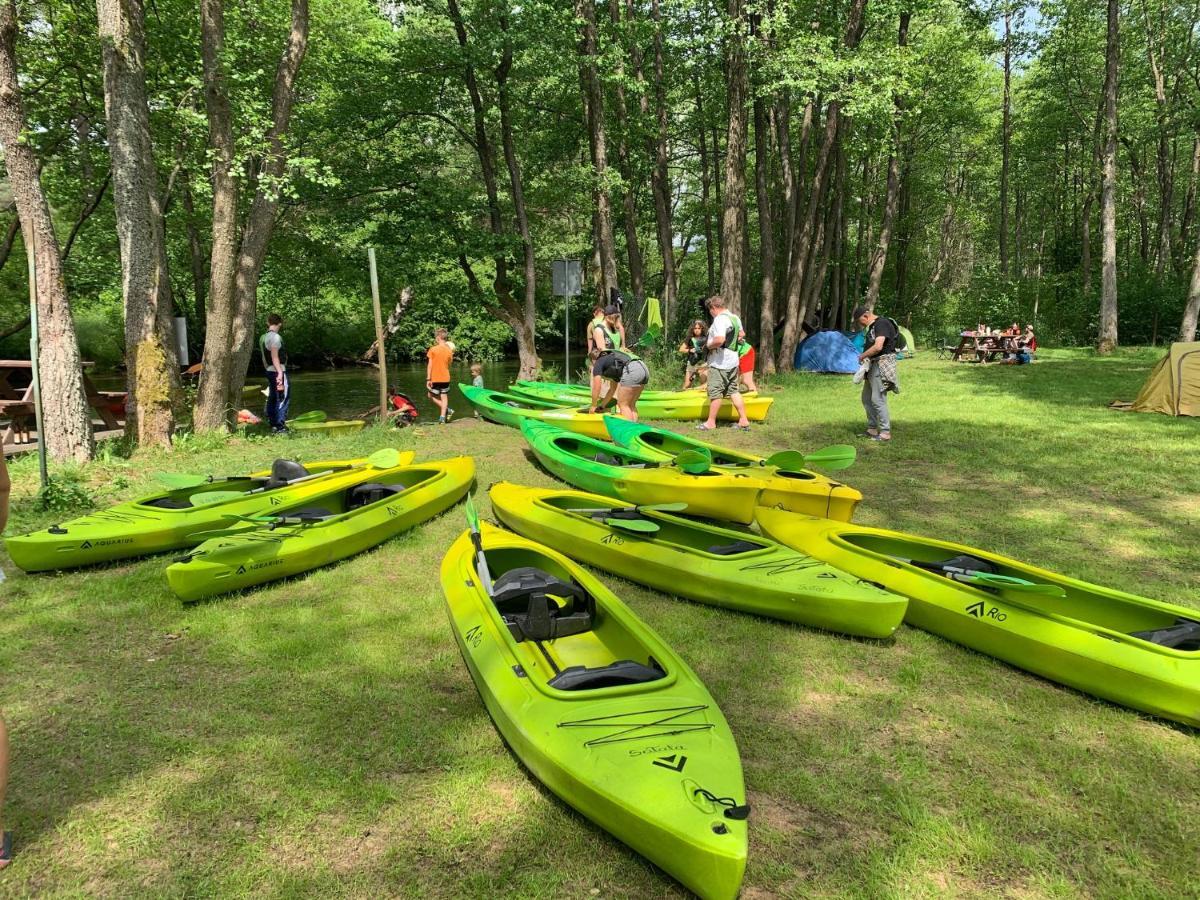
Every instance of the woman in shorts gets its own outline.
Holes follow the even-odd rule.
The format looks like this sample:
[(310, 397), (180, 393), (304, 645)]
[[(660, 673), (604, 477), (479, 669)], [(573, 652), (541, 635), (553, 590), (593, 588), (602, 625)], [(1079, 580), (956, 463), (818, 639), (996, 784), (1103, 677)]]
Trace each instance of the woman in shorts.
[[(636, 422), (638, 418), (636, 407), (637, 401), (649, 380), (649, 372), (645, 363), (639, 358), (623, 351), (611, 351), (604, 354), (597, 364), (598, 374), (605, 385), (605, 395), (598, 407), (603, 408), (609, 404), (615, 395), (619, 413), (625, 419)], [(589, 412), (595, 412), (597, 407), (593, 406)]]

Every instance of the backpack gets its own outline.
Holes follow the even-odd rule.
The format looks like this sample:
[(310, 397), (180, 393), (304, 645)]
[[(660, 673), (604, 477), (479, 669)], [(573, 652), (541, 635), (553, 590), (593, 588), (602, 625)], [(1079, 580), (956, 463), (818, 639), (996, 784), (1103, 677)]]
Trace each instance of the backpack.
[(900, 328), (898, 322), (893, 318), (885, 316), (879, 316), (879, 320), (885, 320), (891, 323), (896, 332), (896, 336), (894, 340), (894, 350), (899, 351), (907, 349), (907, 340)]

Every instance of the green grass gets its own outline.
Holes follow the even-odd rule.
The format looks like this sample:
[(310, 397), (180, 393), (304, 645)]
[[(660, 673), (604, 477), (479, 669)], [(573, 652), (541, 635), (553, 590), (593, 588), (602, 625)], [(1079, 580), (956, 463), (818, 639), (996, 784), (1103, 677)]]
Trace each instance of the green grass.
[[(0, 589), (0, 704), (10, 725), (14, 760), (5, 825), (16, 833), (16, 861), (0, 875), (2, 895), (514, 896), (680, 896), (682, 889), (536, 784), (502, 743), (479, 699), (449, 632), (436, 574), (442, 553), (464, 525), (459, 508), (378, 550), (300, 580), (184, 608), (167, 592), (161, 557), (57, 576), (22, 577), (0, 553), (9, 580)], [(602, 575), (700, 673), (740, 741), (753, 816), (744, 896), (1179, 896), (1195, 889), (1200, 846), (1200, 740), (1197, 733), (1089, 698), (907, 627), (890, 643), (858, 641), (676, 600)], [(863, 446), (857, 466), (840, 474), (866, 494), (859, 520), (990, 548), (1086, 579), (1195, 607), (1200, 586), (1200, 421), (1107, 411), (1109, 399), (1131, 399), (1158, 354), (1132, 353), (1105, 360), (1061, 352), (1028, 367), (956, 365), (923, 359), (903, 363), (891, 446)], [(189, 441), (176, 453), (97, 463), (78, 474), (101, 505), (148, 491), (153, 471), (235, 472), (282, 451), (311, 458), (365, 453), (389, 440), (429, 458), (464, 452), (476, 456), (480, 492), (496, 480), (552, 484), (528, 459), (518, 432), (466, 419), (445, 427), (325, 439)], [(846, 442), (863, 420), (856, 390), (846, 378), (777, 378), (771, 423), (746, 435), (722, 431), (723, 442), (764, 452)], [(72, 515), (34, 508), (35, 463), (17, 462), (14, 532)]]

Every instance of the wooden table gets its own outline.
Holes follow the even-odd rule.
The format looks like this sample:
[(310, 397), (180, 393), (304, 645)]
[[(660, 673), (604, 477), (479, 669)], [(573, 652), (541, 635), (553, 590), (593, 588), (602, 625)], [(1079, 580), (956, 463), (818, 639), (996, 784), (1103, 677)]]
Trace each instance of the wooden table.
[(1000, 336), (1000, 346), (991, 346), (990, 343), (994, 338), (970, 334), (964, 334), (952, 354), (952, 361), (962, 361), (964, 354), (976, 357), (982, 356), (984, 362), (989, 361), (996, 356), (1002, 356), (1015, 351), (1016, 338)]
[[(18, 432), (28, 429), (18, 429), (19, 419), (34, 415), (33, 399), (32, 366), (30, 360), (14, 360), (0, 359), (0, 413), (10, 416), (10, 423), (0, 435), (0, 444), (15, 443)], [(94, 363), (83, 362), (83, 385), (88, 403), (109, 430), (120, 430), (122, 424), (109, 408), (110, 404), (119, 399), (124, 400), (125, 392), (103, 392), (96, 389), (85, 371)], [(27, 373), (31, 381), (24, 388), (12, 385), (13, 376)]]

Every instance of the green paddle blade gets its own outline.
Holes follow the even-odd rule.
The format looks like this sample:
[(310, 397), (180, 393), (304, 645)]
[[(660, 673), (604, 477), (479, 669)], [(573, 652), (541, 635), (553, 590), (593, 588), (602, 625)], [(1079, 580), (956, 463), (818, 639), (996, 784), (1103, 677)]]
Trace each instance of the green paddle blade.
[(384, 448), (372, 454), (367, 459), (366, 463), (368, 466), (380, 469), (393, 468), (399, 466), (401, 460), (399, 451), (394, 448)]
[(221, 517), (233, 521), (238, 521), (252, 523), (257, 525), (268, 524), (275, 521), (280, 517), (272, 516), (248, 516), (232, 514), (226, 514)]
[(833, 445), (806, 455), (794, 450), (780, 451), (763, 460), (762, 465), (773, 466), (788, 472), (798, 472), (809, 466), (817, 466), (829, 470), (843, 469), (853, 465), (856, 459), (856, 448), (849, 445)]
[(690, 474), (702, 474), (708, 471), (712, 464), (711, 454), (706, 451), (698, 450), (685, 450), (680, 453), (672, 460), (672, 464), (684, 472)]
[(189, 499), (193, 507), (198, 507), (217, 504), (241, 499), (246, 496), (243, 492), (233, 491), (212, 491), (194, 495)]
[(636, 507), (637, 511), (642, 511), (646, 510), (664, 512), (682, 512), (688, 510), (688, 504), (685, 502), (671, 502), (658, 504), (644, 505)]
[(763, 466), (773, 466), (781, 470), (792, 472), (798, 472), (804, 469), (807, 459), (805, 455), (795, 450), (784, 450), (771, 455), (762, 461)]
[(191, 488), (211, 483), (210, 476), (204, 476), (182, 473), (156, 473), (155, 478), (163, 485), (173, 490)]
[(605, 524), (616, 529), (634, 533), (651, 534), (657, 533), (660, 529), (659, 525), (653, 521), (634, 519), (605, 518), (604, 522)]
[(963, 582), (1005, 591), (1035, 594), (1045, 596), (1063, 597), (1066, 593), (1061, 586), (1050, 584), (1030, 582), (1024, 579), (999, 574), (978, 572), (970, 574), (954, 575), (955, 579)]
[(222, 537), (239, 535), (249, 533), (255, 529), (243, 528), (230, 528), (228, 529), (220, 529), (195, 533), (190, 537), (194, 540), (201, 541), (201, 542)]
[(297, 424), (320, 423), (327, 421), (328, 417), (324, 411), (319, 410), (316, 410), (301, 414), (289, 420), (290, 424)]
[(480, 530), (480, 522), (478, 513), (473, 500), (472, 496), (468, 494), (464, 508), (465, 513), (469, 528), (473, 534), (479, 534)]

